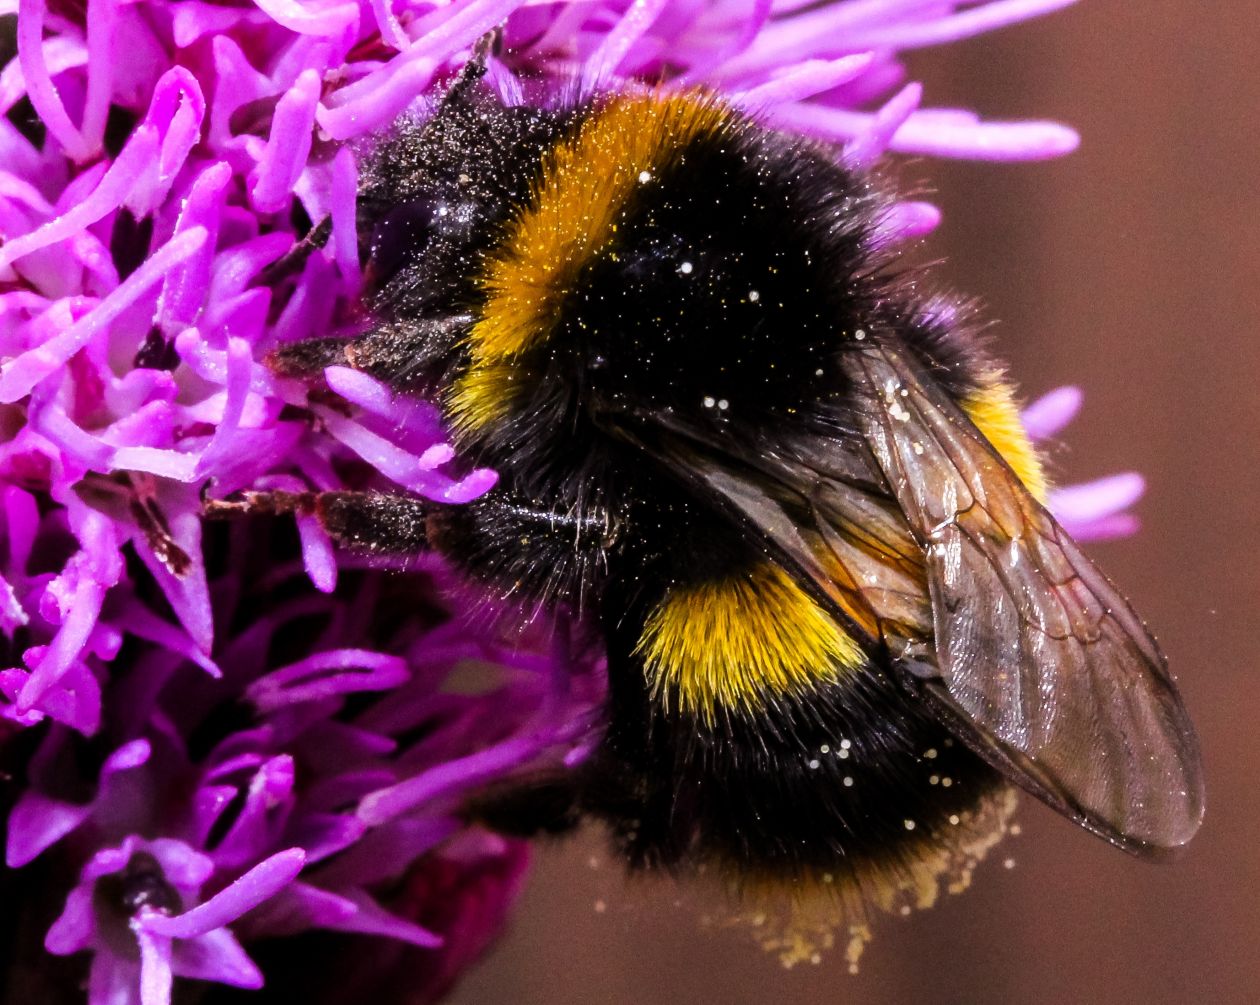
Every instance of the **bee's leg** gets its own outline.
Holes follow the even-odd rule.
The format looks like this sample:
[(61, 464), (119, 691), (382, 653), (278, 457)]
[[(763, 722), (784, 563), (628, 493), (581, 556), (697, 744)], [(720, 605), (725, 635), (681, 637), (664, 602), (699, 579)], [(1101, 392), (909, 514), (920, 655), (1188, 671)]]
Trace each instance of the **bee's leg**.
[(356, 338), (320, 337), (290, 344), (275, 350), (267, 356), (267, 364), (277, 374), (310, 382), (320, 380), (327, 366), (344, 366), (359, 370), (397, 387), (423, 384), (427, 360), (441, 357), (472, 324), (472, 317), (463, 313), (443, 317), (408, 321), (403, 325), (383, 324)]
[(223, 500), (208, 499), (203, 502), (203, 512), (207, 518), (220, 519), (253, 514), (289, 514), (314, 516), (334, 541), (348, 548), (380, 554), (406, 555), (428, 550), (428, 519), (433, 504), (413, 497), (370, 492), (336, 491), (314, 492), (277, 491), (245, 491)]
[(469, 821), (483, 826), (500, 834), (517, 837), (534, 837), (546, 834), (562, 834), (575, 828), (581, 821), (580, 798), (584, 774), (578, 771), (565, 772), (559, 769), (553, 774), (545, 774), (501, 783), (476, 794), (464, 807), (464, 814)]
[(379, 553), (410, 554), (429, 548), (434, 537), (453, 536), (493, 549), (495, 544), (527, 534), (535, 535), (559, 563), (572, 553), (603, 551), (613, 546), (621, 530), (621, 520), (603, 507), (592, 506), (580, 515), (558, 512), (494, 492), (463, 505), (443, 505), (415, 497), (374, 492), (247, 490), (223, 499), (203, 499), (203, 514), (210, 519), (225, 519), (248, 515), (313, 515), (334, 540), (347, 547)]
[(311, 227), (307, 234), (295, 243), (286, 253), (259, 272), (253, 285), (261, 287), (272, 287), (281, 280), (302, 270), (311, 254), (326, 245), (332, 233), (332, 223), (331, 216), (327, 215)]
[(503, 26), (497, 26), (481, 36), (473, 45), (472, 54), (443, 98), (438, 114), (452, 105), (466, 105), (469, 91), (486, 74), (488, 61), (491, 55), (496, 55), (502, 50), (503, 34)]

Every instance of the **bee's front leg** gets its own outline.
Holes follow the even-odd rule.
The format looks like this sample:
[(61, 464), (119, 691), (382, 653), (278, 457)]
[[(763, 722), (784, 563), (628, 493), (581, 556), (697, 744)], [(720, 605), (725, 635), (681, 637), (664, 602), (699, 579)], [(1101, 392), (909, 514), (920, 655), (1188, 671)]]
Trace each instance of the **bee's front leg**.
[(429, 550), (428, 519), (434, 504), (414, 497), (372, 492), (337, 491), (314, 492), (275, 491), (244, 491), (223, 499), (204, 499), (203, 512), (209, 519), (222, 519), (255, 514), (272, 515), (291, 514), (315, 517), (333, 540), (348, 548), (380, 554), (407, 555)]

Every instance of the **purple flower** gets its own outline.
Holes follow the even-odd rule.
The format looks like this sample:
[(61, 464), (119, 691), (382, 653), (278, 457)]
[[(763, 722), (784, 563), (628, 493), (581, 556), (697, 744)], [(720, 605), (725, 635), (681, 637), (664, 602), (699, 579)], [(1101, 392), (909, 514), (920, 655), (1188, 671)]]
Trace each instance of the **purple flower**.
[[(770, 122), (836, 143), (839, 156), (861, 166), (889, 151), (1000, 160), (1052, 157), (1075, 148), (1076, 134), (1055, 122), (988, 123), (963, 110), (921, 107), (922, 88), (906, 81), (900, 52), (970, 36), (1064, 6), (1071, 0), (854, 0), (818, 5), (792, 0), (456, 0), (452, 2), (256, 0), (254, 4), (22, 0), (1, 5), (0, 92), (0, 752), (17, 783), (9, 802), (4, 888), (21, 916), (45, 920), (47, 950), (82, 964), (91, 1003), (168, 1003), (174, 976), (256, 988), (264, 979), (241, 941), (329, 932), (369, 967), (384, 996), (402, 971), (415, 1000), (434, 1000), (491, 941), (520, 885), (525, 849), (467, 826), (457, 810), (468, 791), (549, 758), (579, 759), (590, 744), (602, 691), (601, 662), (561, 625), (534, 625), (508, 643), (488, 634), (447, 572), (431, 556), (391, 567), (335, 552), (315, 519), (202, 526), (202, 490), (395, 487), (449, 503), (471, 500), (494, 484), (494, 472), (459, 469), (433, 408), (349, 369), (327, 371), (336, 401), (274, 374), (263, 361), (276, 346), (354, 325), (362, 280), (355, 227), (356, 139), (379, 129), (450, 78), (481, 34), (505, 22), (506, 55), (491, 59), (487, 79), (507, 100), (527, 100), (576, 79), (590, 85), (634, 77), (713, 87)], [(1053, 504), (1078, 537), (1131, 532), (1140, 478), (1126, 475), (1056, 492)], [(6, 999), (19, 987), (77, 987), (79, 970), (34, 956), (7, 974)], [(1035, 436), (1054, 436), (1080, 402), (1068, 389), (1032, 405), (1026, 418)], [(939, 222), (934, 206), (906, 201), (888, 215), (887, 241), (919, 237)], [(327, 978), (311, 1000), (357, 1000), (363, 989)], [(299, 988), (304, 975), (277, 958), (273, 978)], [(323, 248), (301, 240), (323, 218), (332, 226)]]
[(215, 862), (180, 841), (165, 838), (149, 841), (130, 835), (118, 847), (100, 849), (83, 867), (78, 885), (68, 895), (65, 909), (49, 931), (44, 944), (51, 954), (66, 955), (88, 949), (94, 952), (89, 984), (91, 997), (107, 1001), (130, 995), (137, 986), (144, 1005), (169, 1001), (172, 976), (194, 977), (246, 988), (262, 987), (263, 977), (225, 925), (272, 896), (297, 876), (305, 859), (300, 848), (270, 856), (211, 898), (198, 902), (201, 889), (215, 873)]

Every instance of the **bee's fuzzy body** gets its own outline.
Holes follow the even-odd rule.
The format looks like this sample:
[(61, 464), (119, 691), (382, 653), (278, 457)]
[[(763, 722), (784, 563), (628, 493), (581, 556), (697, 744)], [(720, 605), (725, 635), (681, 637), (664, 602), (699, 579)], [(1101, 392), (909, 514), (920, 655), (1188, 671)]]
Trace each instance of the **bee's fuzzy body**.
[(544, 829), (589, 813), (607, 821), (631, 863), (682, 870), (711, 865), (743, 886), (790, 885), (926, 903), (937, 885), (956, 885), (1006, 824), (1009, 778), (1115, 844), (1142, 853), (1183, 844), (1197, 826), (1203, 802), (1194, 736), (1153, 642), (1127, 606), (1042, 508), (1047, 484), (1000, 370), (967, 333), (960, 306), (922, 294), (917, 273), (896, 273), (887, 246), (890, 199), (876, 182), (837, 163), (833, 152), (773, 130), (703, 93), (604, 93), (546, 108), (504, 106), (464, 75), (429, 121), (402, 125), (367, 158), (359, 206), (369, 259), (371, 330), (351, 342), (298, 345), (277, 358), (281, 371), (313, 373), (327, 361), (347, 363), (399, 387), (433, 391), (465, 459), (498, 471), (498, 485), (466, 506), (330, 496), (318, 512), (340, 540), (371, 548), (434, 547), (496, 597), (547, 610), (565, 608), (604, 638), (610, 684), (603, 740), (584, 766), (531, 781), (479, 808), (495, 825)]
[[(431, 348), (441, 367), (448, 413), (466, 456), (501, 473), (491, 497), (435, 516), (434, 538), (443, 551), (502, 596), (580, 604), (599, 623), (609, 651), (609, 728), (602, 747), (579, 781), (579, 806), (610, 821), (632, 861), (656, 866), (714, 860), (756, 874), (803, 880), (876, 861), (891, 866), (922, 844), (948, 842), (1000, 777), (897, 685), (876, 654), (864, 653), (804, 590), (784, 579), (777, 607), (763, 609), (767, 549), (665, 468), (645, 463), (638, 449), (601, 427), (600, 411), (630, 400), (638, 409), (687, 415), (751, 453), (815, 433), (843, 431), (851, 406), (837, 358), (878, 317), (900, 326), (961, 399), (982, 392), (988, 367), (971, 344), (929, 316), (909, 281), (882, 276), (879, 229), (887, 203), (878, 188), (806, 142), (769, 131), (703, 96), (610, 98), (553, 113), (480, 105), (432, 130), (403, 135), (377, 152), (367, 205), (404, 206), (413, 191), (453, 216), (468, 202), (477, 205), (477, 238), (460, 243), (460, 256), (407, 261), (382, 286), (377, 301), (388, 331), (438, 313), (470, 318), (453, 343)], [(573, 235), (587, 220), (551, 220), (519, 254), (566, 257), (529, 265), (558, 284), (525, 291), (492, 286), (485, 261), (511, 272), (514, 238), (604, 157), (627, 181), (600, 189), (615, 205), (560, 207), (600, 218), (596, 234), (581, 234), (576, 264)], [(734, 651), (730, 634), (693, 627), (727, 595), (732, 619), (750, 621), (764, 652)], [(519, 308), (528, 292), (556, 313), (515, 332), (495, 313)], [(653, 639), (648, 627), (664, 608), (693, 638)], [(814, 663), (792, 667), (774, 684), (758, 663), (797, 663), (800, 646)], [(485, 351), (478, 327), (519, 342)], [(731, 688), (698, 681), (706, 669), (741, 683)], [(808, 645), (811, 618), (833, 637)], [(488, 373), (511, 366), (512, 378), (498, 383)], [(421, 368), (413, 343), (404, 349), (411, 366)]]

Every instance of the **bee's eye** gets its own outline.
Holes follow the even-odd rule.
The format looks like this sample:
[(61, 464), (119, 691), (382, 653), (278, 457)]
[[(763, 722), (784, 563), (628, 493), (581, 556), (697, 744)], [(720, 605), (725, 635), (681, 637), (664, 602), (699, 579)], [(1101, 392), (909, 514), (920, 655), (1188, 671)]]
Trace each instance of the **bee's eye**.
[(378, 282), (383, 282), (393, 276), (405, 265), (419, 257), (437, 234), (448, 214), (446, 205), (434, 199), (422, 197), (398, 206), (386, 213), (374, 227), (369, 247), (369, 262), (371, 271)]

